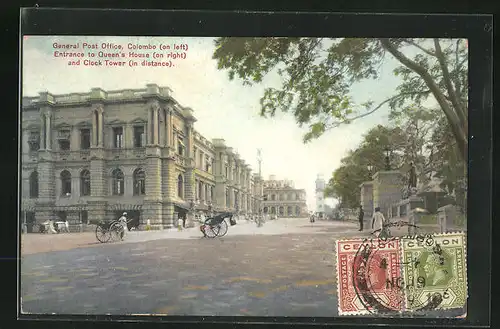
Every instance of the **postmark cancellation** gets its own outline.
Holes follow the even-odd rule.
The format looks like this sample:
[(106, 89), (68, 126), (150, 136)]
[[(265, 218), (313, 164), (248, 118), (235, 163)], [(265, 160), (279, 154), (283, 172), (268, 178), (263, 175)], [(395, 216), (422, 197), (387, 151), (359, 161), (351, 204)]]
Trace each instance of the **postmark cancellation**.
[(374, 239), (360, 239), (340, 240), (336, 242), (337, 275), (339, 298), (338, 307), (339, 315), (356, 315), (424, 312), (430, 310), (465, 308), (467, 299), (466, 237), (463, 232), (421, 235), (393, 238), (388, 240)]
[(460, 308), (465, 306), (467, 298), (466, 242), (466, 237), (464, 233), (450, 233), (446, 234), (438, 234), (417, 239), (402, 239), (402, 280), (408, 284), (405, 290), (405, 309), (412, 311), (420, 309), (427, 304), (435, 309), (445, 309)]

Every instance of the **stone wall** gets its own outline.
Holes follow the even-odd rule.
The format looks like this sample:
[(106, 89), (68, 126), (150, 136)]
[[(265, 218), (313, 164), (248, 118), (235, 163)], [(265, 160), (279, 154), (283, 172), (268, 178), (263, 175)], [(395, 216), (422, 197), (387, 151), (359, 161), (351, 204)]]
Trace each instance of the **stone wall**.
[(373, 196), (373, 183), (374, 182), (370, 181), (369, 182), (365, 182), (360, 185), (361, 193), (360, 201), (363, 208), (364, 213), (364, 217), (372, 218), (373, 214), (374, 207)]
[(398, 202), (401, 198), (402, 179), (400, 171), (381, 171), (374, 174), (373, 177), (373, 207), (380, 207), (382, 213), (387, 217), (389, 216), (389, 210), (393, 204)]

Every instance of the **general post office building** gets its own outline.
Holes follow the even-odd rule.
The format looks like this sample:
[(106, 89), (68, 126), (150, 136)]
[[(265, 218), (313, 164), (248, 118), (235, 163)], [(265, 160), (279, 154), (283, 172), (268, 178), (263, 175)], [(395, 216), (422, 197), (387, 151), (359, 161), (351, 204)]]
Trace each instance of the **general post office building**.
[(262, 196), (262, 181), (236, 152), (221, 139), (208, 140), (194, 129), (196, 120), (192, 109), (182, 106), (171, 96), (171, 89), (150, 83), (145, 89), (110, 91), (95, 88), (89, 93), (79, 93), (56, 95), (46, 92), (40, 93), (38, 97), (23, 97), (22, 101), (21, 192), (21, 222), (27, 224), (28, 231), (47, 220), (67, 219), (72, 230), (85, 230), (86, 225), (94, 221), (115, 219), (124, 211), (143, 224), (149, 219), (154, 229), (168, 228), (176, 225), (178, 216), (184, 216), (189, 209), (200, 211), (238, 211), (244, 214), (258, 213)]

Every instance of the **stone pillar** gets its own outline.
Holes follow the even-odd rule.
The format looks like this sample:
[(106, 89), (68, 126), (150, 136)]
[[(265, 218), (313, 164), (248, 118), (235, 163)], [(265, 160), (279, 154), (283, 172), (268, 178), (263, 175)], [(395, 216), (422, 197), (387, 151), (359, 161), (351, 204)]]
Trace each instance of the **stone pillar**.
[(50, 112), (46, 112), (46, 140), (45, 145), (46, 143), (46, 149), (51, 150), (52, 148), (51, 141), (52, 143), (51, 135), (52, 137), (52, 130), (51, 123), (52, 125), (51, 118), (51, 112), (49, 111)]
[(107, 188), (110, 177), (108, 177), (106, 169), (105, 154), (103, 148), (92, 148), (91, 151), (90, 172), (91, 176), (91, 196), (95, 197), (104, 198), (107, 196)]
[(403, 185), (401, 174), (399, 171), (381, 171), (373, 174), (373, 207), (380, 207), (382, 212), (386, 218), (388, 216), (388, 212), (390, 207), (401, 199), (401, 189)]
[(149, 145), (154, 144), (153, 141), (153, 130), (154, 130), (152, 117), (154, 116), (152, 115), (153, 111), (152, 108), (148, 108), (147, 111), (147, 143), (145, 144)]
[(43, 112), (40, 117), (41, 124), (40, 135), (40, 150), (45, 150), (46, 148), (46, 131), (45, 126), (46, 122), (45, 115)]
[[(194, 171), (194, 161), (192, 157), (193, 155), (194, 140), (193, 139), (193, 122), (187, 120), (186, 125), (187, 138), (186, 153), (186, 160), (185, 181), (185, 195), (184, 200), (190, 203), (190, 202), (195, 200), (194, 189), (195, 182)], [(190, 217), (186, 222), (186, 226), (191, 227), (195, 224), (191, 221), (191, 215)]]
[(98, 141), (97, 146), (101, 148), (104, 147), (103, 136), (104, 136), (103, 119), (103, 110), (104, 109), (100, 108), (98, 110), (98, 130), (97, 139)]
[(360, 194), (361, 192), (360, 202), (363, 208), (364, 215), (365, 219), (370, 219), (373, 215), (373, 209), (374, 211), (373, 202), (373, 182), (369, 181), (370, 182), (363, 182), (360, 186)]
[(146, 150), (146, 177), (145, 182), (146, 196), (144, 200), (144, 216), (143, 220), (150, 220), (152, 229), (163, 229), (163, 222), (162, 213), (163, 207), (161, 201), (161, 182), (162, 178), (161, 171), (161, 157), (160, 159), (161, 152), (160, 148), (156, 146), (149, 146)]
[(170, 133), (169, 132), (169, 137), (170, 141), (169, 146), (174, 147), (175, 145), (175, 140), (173, 128), (173, 114), (172, 110), (170, 110), (168, 111), (169, 121), (168, 126)]
[(57, 177), (55, 175), (54, 163), (49, 152), (44, 152), (39, 159), (37, 170), (39, 177), (39, 196), (37, 202), (36, 210), (35, 214), (36, 218), (36, 223), (41, 223), (54, 218), (54, 208), (56, 196), (55, 195), (55, 185)]
[(163, 204), (162, 212), (161, 216), (163, 228), (171, 228), (176, 226), (176, 218), (174, 218), (174, 205), (173, 201), (177, 196), (177, 176), (175, 160), (175, 156), (169, 155), (167, 158), (163, 159), (162, 170), (163, 168), (162, 174), (163, 194), (163, 200), (165, 200)]
[(170, 110), (167, 108), (164, 113), (165, 113), (164, 122), (164, 133), (163, 137), (164, 137), (163, 143), (165, 147), (167, 147), (171, 146), (171, 138), (172, 140), (171, 134), (171, 130), (170, 119), (171, 113), (170, 115)]
[(153, 110), (153, 124), (154, 128), (153, 135), (153, 144), (158, 146), (159, 142), (159, 108), (155, 106)]
[(97, 142), (98, 126), (97, 120), (96, 111), (92, 111), (92, 146), (97, 146)]

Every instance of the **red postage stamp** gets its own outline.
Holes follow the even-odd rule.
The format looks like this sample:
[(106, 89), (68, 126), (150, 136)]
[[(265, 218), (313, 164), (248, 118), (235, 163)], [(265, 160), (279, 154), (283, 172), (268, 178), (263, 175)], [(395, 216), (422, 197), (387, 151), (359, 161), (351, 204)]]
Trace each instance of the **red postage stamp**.
[(403, 291), (398, 286), (401, 276), (401, 268), (399, 259), (400, 247), (400, 241), (397, 239), (389, 241), (355, 239), (351, 240), (337, 240), (337, 267), (339, 302), (339, 315), (359, 315), (375, 313), (393, 313), (402, 311)]

